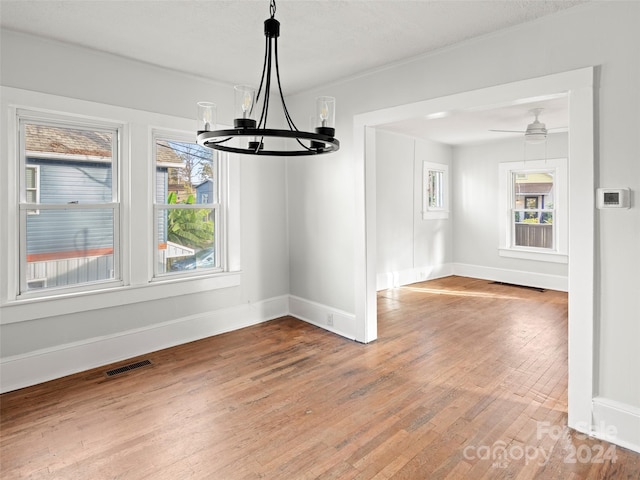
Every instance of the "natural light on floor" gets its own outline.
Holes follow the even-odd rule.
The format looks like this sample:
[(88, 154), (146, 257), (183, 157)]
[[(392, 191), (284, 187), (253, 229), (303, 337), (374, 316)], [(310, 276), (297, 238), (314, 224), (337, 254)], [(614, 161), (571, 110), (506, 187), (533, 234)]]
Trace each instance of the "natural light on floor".
[(432, 288), (404, 286), (403, 289), (414, 292), (418, 292), (434, 294), (455, 296), (472, 297), (492, 298), (499, 299), (511, 299), (516, 300), (518, 297), (496, 293), (480, 292), (451, 290)]

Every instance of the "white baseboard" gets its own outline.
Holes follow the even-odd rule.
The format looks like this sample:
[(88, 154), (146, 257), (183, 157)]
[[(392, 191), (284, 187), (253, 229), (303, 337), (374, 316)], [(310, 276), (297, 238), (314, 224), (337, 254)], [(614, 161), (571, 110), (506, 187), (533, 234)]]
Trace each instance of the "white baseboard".
[(456, 263), (452, 263), (452, 274), (465, 277), (469, 277), (533, 287), (568, 292), (568, 276), (563, 276), (535, 273), (523, 271), (497, 268), (475, 265)]
[(593, 424), (591, 434), (595, 437), (612, 443), (634, 451), (640, 453), (640, 408), (602, 397), (595, 397), (593, 400)]
[(394, 288), (423, 281), (444, 277), (452, 275), (452, 265), (448, 263), (435, 266), (427, 266), (411, 268), (393, 272), (389, 272), (377, 274), (376, 284), (376, 290), (378, 291), (390, 288)]
[(81, 342), (76, 342), (5, 358), (0, 359), (0, 393), (6, 392), (142, 355), (155, 351), (264, 322), (276, 318), (289, 315), (289, 297), (285, 295), (254, 303), (241, 305), (204, 314), (186, 317), (143, 328), (122, 332), (112, 335), (92, 338)]
[(289, 297), (289, 314), (292, 316), (332, 332), (349, 339), (355, 339), (355, 315), (344, 311), (298, 297), (291, 295)]

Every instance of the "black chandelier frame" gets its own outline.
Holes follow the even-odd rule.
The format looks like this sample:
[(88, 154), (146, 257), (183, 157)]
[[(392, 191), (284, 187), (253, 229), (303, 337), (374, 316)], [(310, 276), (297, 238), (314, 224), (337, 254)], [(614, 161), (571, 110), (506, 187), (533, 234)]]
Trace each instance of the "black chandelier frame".
[[(275, 0), (270, 1), (270, 18), (264, 21), (265, 47), (265, 53), (261, 79), (255, 101), (251, 106), (252, 110), (259, 101), (262, 93), (263, 97), (262, 107), (259, 121), (249, 118), (234, 119), (234, 128), (210, 131), (206, 130), (197, 132), (197, 143), (205, 147), (226, 152), (253, 155), (278, 156), (301, 156), (325, 154), (339, 150), (340, 144), (335, 137), (335, 128), (324, 126), (316, 127), (314, 132), (301, 131), (296, 126), (288, 111), (281, 86), (278, 56), (278, 39), (280, 32), (280, 22), (275, 19), (276, 8)], [(266, 127), (268, 117), (271, 88), (272, 66), (274, 62), (278, 90), (282, 105), (283, 112), (289, 129), (270, 129)], [(299, 148), (294, 150), (264, 150), (264, 138), (291, 138), (297, 141)], [(246, 148), (226, 145), (231, 139), (253, 137)], [(309, 141), (309, 146), (304, 144), (302, 140)]]

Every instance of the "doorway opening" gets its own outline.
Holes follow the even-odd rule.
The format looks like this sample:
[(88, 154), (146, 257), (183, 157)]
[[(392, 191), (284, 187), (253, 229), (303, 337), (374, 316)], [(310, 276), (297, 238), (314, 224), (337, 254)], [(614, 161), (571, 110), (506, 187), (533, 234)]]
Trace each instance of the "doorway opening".
[(376, 153), (375, 142), (376, 128), (381, 125), (422, 116), (442, 115), (443, 113), (511, 105), (522, 101), (567, 94), (569, 101), (568, 117), (571, 134), (569, 138), (569, 224), (569, 251), (572, 260), (568, 268), (569, 299), (568, 340), (569, 345), (568, 374), (568, 426), (587, 434), (591, 428), (591, 414), (594, 391), (594, 262), (594, 188), (593, 67), (573, 71), (486, 88), (361, 114), (354, 118), (355, 154), (356, 169), (363, 174), (356, 178), (357, 243), (356, 272), (356, 340), (366, 343), (377, 339), (376, 274)]

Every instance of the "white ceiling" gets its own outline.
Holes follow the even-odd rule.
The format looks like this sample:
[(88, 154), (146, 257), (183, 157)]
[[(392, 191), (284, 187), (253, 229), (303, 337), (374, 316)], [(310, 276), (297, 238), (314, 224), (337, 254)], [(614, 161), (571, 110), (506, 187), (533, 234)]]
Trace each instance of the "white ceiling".
[[(269, 15), (269, 1), (263, 0), (0, 0), (0, 26), (102, 51), (230, 84), (254, 84), (259, 82), (264, 52), (263, 22)], [(290, 94), (423, 54), (476, 37), (570, 8), (588, 0), (340, 0), (278, 0), (276, 17), (281, 23), (281, 33), (278, 44), (284, 94)], [(525, 115), (518, 111), (519, 126), (526, 127)], [(502, 128), (496, 121), (490, 128)]]
[[(458, 145), (476, 143), (502, 139), (523, 137), (526, 126), (535, 119), (532, 109), (542, 109), (539, 115), (539, 121), (544, 123), (550, 134), (568, 131), (568, 99), (565, 93), (545, 98), (527, 99), (518, 100), (509, 105), (484, 109), (480, 108), (466, 111), (442, 112), (428, 116), (404, 120), (380, 126), (379, 129), (406, 135), (417, 138), (423, 138), (451, 145)], [(515, 130), (515, 132), (494, 132), (490, 130)]]

